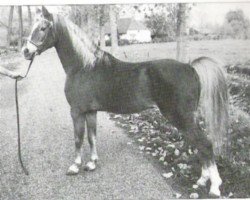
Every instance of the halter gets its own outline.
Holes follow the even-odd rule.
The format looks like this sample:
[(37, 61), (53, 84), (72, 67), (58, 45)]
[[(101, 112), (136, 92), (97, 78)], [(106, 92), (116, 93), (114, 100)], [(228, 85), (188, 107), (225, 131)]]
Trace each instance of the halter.
[[(40, 44), (35, 42), (30, 39), (27, 39), (27, 41), (34, 45), (37, 49), (35, 53), (37, 54), (35, 55), (40, 55), (41, 53), (41, 49), (42, 51), (41, 47), (43, 46), (43, 42), (41, 43)], [(55, 41), (56, 36), (55, 38), (55, 34), (54, 30), (50, 30), (52, 31), (52, 36)], [(42, 41), (45, 41), (46, 40), (48, 36), (48, 31), (45, 36), (45, 39)], [(45, 20), (50, 23), (51, 23), (49, 20), (45, 19), (43, 20)], [(49, 28), (53, 28), (53, 27), (51, 24)], [(53, 19), (53, 23), (54, 25), (54, 21)]]

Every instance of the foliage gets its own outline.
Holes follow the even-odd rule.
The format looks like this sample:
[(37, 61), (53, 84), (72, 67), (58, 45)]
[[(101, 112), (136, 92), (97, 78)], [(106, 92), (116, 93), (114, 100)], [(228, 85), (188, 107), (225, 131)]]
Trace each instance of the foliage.
[(230, 11), (226, 14), (225, 19), (225, 21), (221, 29), (221, 34), (225, 37), (230, 37), (236, 39), (246, 39), (250, 38), (250, 24), (249, 19), (246, 18), (242, 10), (237, 10), (233, 11)]
[(92, 18), (97, 24), (104, 25), (104, 23), (108, 21), (108, 10), (109, 10), (107, 5), (84, 5), (78, 6), (80, 5), (73, 5), (75, 6), (71, 6), (71, 8), (69, 12), (69, 18), (75, 23), (81, 27), (85, 25), (87, 25), (89, 18)]
[[(151, 31), (152, 35), (156, 38), (154, 42), (158, 42), (161, 37), (162, 41), (166, 42), (167, 41), (174, 41), (176, 37), (177, 31), (177, 15), (179, 7), (178, 4), (153, 4), (147, 11), (143, 10), (145, 13), (145, 22), (147, 26)], [(189, 12), (192, 8), (193, 4), (187, 4), (187, 12)], [(187, 19), (188, 14), (185, 16)]]
[(171, 25), (166, 19), (166, 15), (161, 13), (162, 14), (157, 13), (153, 13), (146, 21), (146, 23), (147, 27), (151, 30), (151, 34), (157, 37), (164, 35), (166, 35), (170, 37), (175, 37), (175, 29)]
[(145, 14), (146, 21), (145, 22), (147, 26), (151, 31), (152, 35), (158, 38), (166, 36), (170, 39), (168, 40), (174, 40), (175, 36), (176, 36), (177, 18), (177, 4), (155, 4), (155, 9), (151, 9), (149, 13)]
[(102, 4), (98, 5), (82, 5), (62, 6), (60, 8), (60, 14), (66, 17), (67, 17), (76, 24), (88, 34), (93, 40), (96, 44), (102, 39), (101, 36), (101, 29), (108, 20), (109, 18), (109, 6), (107, 5)]

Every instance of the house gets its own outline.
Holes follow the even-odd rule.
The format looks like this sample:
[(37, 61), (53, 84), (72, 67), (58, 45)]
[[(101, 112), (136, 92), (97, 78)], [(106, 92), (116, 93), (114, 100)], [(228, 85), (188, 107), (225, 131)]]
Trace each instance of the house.
[[(151, 42), (151, 32), (143, 23), (132, 18), (122, 18), (117, 21), (117, 28), (118, 36), (120, 40), (126, 40), (140, 42)], [(111, 34), (110, 29), (110, 23), (106, 23), (105, 26), (105, 40), (107, 40), (109, 39)]]
[(7, 40), (6, 40), (8, 32), (6, 27), (2, 26), (0, 26), (0, 46), (1, 48), (6, 47), (7, 43)]

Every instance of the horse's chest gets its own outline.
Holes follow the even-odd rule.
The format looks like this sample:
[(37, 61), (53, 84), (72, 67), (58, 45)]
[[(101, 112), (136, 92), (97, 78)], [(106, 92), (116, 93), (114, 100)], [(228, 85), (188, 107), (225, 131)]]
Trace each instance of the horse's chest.
[(91, 80), (85, 79), (85, 80), (80, 78), (80, 76), (77, 76), (73, 77), (67, 77), (65, 85), (65, 92), (66, 98), (71, 107), (76, 107), (83, 108), (87, 110), (96, 109), (97, 105), (96, 97), (95, 93), (95, 89), (93, 87), (93, 83), (92, 85)]

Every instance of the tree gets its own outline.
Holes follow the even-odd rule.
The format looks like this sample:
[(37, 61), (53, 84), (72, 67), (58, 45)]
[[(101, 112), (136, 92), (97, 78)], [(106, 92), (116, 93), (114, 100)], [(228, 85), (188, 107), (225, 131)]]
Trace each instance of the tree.
[(151, 30), (151, 33), (154, 38), (160, 38), (164, 41), (173, 41), (175, 40), (176, 30), (176, 14), (177, 4), (149, 4), (145, 5), (135, 5), (134, 8), (138, 13), (143, 14), (144, 14), (145, 22), (146, 26)]
[(107, 5), (100, 5), (100, 17), (99, 21), (100, 29), (100, 45), (101, 47), (105, 47), (105, 24), (108, 20), (109, 12), (108, 14), (109, 10), (109, 9)]
[(104, 45), (105, 47), (105, 40), (104, 38), (105, 34), (104, 30), (104, 26), (108, 19), (109, 18), (108, 7), (107, 5), (86, 5), (82, 6), (70, 6), (70, 9), (61, 8), (61, 11), (65, 17), (65, 15), (67, 16), (76, 24), (87, 33), (96, 44), (101, 43), (103, 47)]
[(177, 20), (177, 32), (176, 36), (177, 44), (177, 50), (176, 59), (179, 61), (185, 62), (186, 52), (186, 40), (185, 36), (186, 28), (186, 4), (184, 3), (180, 3), (179, 5), (178, 3)]
[(20, 6), (18, 6), (18, 10), (19, 22), (19, 37), (18, 44), (18, 48), (20, 51), (22, 47), (23, 37), (23, 26), (22, 11), (22, 7)]
[(236, 39), (246, 39), (250, 38), (250, 34), (249, 36), (250, 30), (250, 24), (249, 19), (246, 18), (242, 10), (237, 10), (233, 11), (229, 11), (226, 15), (224, 25), (223, 23), (221, 34), (225, 37), (230, 37)]
[(28, 18), (29, 26), (31, 29), (32, 25), (32, 18), (30, 6), (27, 6), (28, 12)]
[(116, 50), (118, 46), (118, 40), (117, 29), (118, 31), (117, 26), (117, 21), (116, 16), (115, 7), (114, 5), (110, 5), (109, 14), (110, 23), (111, 33), (111, 51), (113, 54)]
[(8, 27), (7, 42), (7, 49), (10, 49), (10, 43), (11, 39), (12, 27), (13, 16), (14, 6), (11, 6), (10, 9), (8, 23)]
[(162, 35), (167, 34), (167, 33), (169, 29), (169, 25), (166, 19), (166, 15), (161, 13), (154, 13), (149, 17), (147, 17), (146, 24), (147, 27), (151, 30), (151, 34), (155, 36), (159, 36)]

